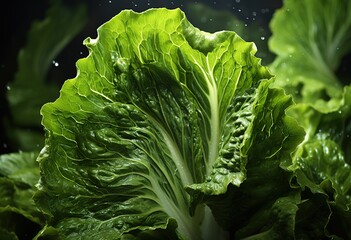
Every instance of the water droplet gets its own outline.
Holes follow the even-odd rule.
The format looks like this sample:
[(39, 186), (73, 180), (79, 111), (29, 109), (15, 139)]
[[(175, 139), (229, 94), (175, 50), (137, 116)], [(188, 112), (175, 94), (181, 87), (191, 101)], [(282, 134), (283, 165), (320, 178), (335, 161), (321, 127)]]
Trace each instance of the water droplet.
[(112, 1), (110, 0), (109, 3), (111, 4)]
[(212, 3), (215, 5), (218, 3), (215, 1)]
[(52, 62), (55, 67), (58, 67), (59, 65), (59, 63), (54, 60)]
[(240, 0), (235, 0), (236, 3), (240, 3)]
[(241, 9), (238, 9), (238, 12), (241, 12)]
[(214, 19), (210, 18), (209, 21), (212, 21)]
[(6, 149), (8, 146), (6, 143), (3, 143), (3, 147)]
[(257, 16), (257, 13), (256, 12), (252, 12), (253, 17), (254, 16)]
[(265, 40), (265, 36), (264, 38), (262, 35), (261, 40)]
[(11, 88), (8, 84), (6, 87), (7, 90), (11, 90)]

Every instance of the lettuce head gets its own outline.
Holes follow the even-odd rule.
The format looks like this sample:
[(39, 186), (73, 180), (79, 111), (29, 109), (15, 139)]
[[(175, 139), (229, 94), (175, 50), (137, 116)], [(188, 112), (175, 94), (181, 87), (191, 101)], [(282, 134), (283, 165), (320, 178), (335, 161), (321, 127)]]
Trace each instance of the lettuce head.
[[(180, 9), (169, 10), (160, 8), (148, 10), (140, 14), (126, 9), (100, 27), (96, 39), (87, 38), (84, 42), (90, 52), (87, 57), (77, 62), (77, 76), (65, 82), (56, 101), (44, 105), (41, 111), (46, 135), (46, 143), (38, 158), (41, 176), (35, 200), (47, 217), (46, 226), (37, 237), (54, 236), (65, 239), (227, 239), (234, 230), (239, 232), (240, 238), (262, 232), (265, 237), (293, 235), (295, 215), (299, 196), (290, 192), (289, 179), (290, 173), (285, 169), (292, 163), (290, 154), (303, 139), (304, 132), (294, 119), (285, 114), (286, 109), (292, 105), (292, 99), (280, 89), (271, 88), (272, 75), (256, 56), (255, 44), (246, 42), (234, 32), (224, 31), (213, 33), (204, 32), (192, 26)], [(254, 210), (259, 220), (244, 218)]]

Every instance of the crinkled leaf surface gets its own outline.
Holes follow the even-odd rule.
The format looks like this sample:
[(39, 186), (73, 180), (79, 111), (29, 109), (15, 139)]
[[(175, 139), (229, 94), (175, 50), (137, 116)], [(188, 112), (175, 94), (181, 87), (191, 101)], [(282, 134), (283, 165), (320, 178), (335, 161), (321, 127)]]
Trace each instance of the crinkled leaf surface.
[[(201, 184), (193, 185), (193, 188), (200, 190), (206, 194), (201, 195), (203, 201), (207, 203), (213, 211), (216, 219), (222, 226), (231, 231), (235, 235), (239, 234), (241, 238), (262, 233), (263, 229), (271, 228), (276, 224), (281, 225), (271, 219), (268, 213), (272, 211), (272, 204), (280, 198), (284, 197), (292, 191), (289, 184), (289, 180), (291, 175), (285, 168), (291, 165), (291, 160), (290, 153), (294, 151), (296, 145), (301, 142), (304, 133), (301, 128), (296, 127), (296, 122), (290, 117), (286, 117), (284, 109), (291, 104), (291, 98), (285, 95), (282, 90), (272, 89), (268, 89), (264, 99), (260, 99), (260, 103), (256, 105), (254, 112), (256, 117), (253, 121), (252, 127), (246, 133), (252, 141), (246, 145), (249, 148), (243, 148), (241, 152), (243, 157), (245, 156), (247, 162), (245, 166), (246, 180), (241, 184), (239, 188), (229, 188), (225, 195), (216, 196), (211, 194), (207, 187), (209, 185), (213, 185), (214, 180), (210, 179)], [(279, 235), (284, 233), (275, 231), (280, 227), (273, 227), (271, 233)], [(225, 182), (220, 177), (218, 182)], [(225, 198), (225, 201), (219, 201), (220, 198)], [(197, 192), (191, 192), (193, 196)], [(292, 234), (294, 233), (293, 228), (291, 228)]]
[[(180, 10), (151, 9), (142, 13), (123, 11), (98, 29), (98, 39), (86, 39), (85, 44), (90, 50), (89, 57), (77, 61), (78, 73), (76, 78), (66, 81), (57, 100), (53, 103), (46, 104), (42, 109), (43, 121), (47, 136), (46, 145), (39, 156), (41, 179), (36, 199), (42, 210), (51, 216), (46, 229), (55, 229), (62, 238), (72, 239), (90, 237), (101, 239), (135, 238), (144, 240), (146, 235), (156, 239), (164, 239), (165, 233), (172, 238), (191, 239), (209, 239), (226, 237), (220, 228), (214, 224), (212, 214), (201, 202), (211, 195), (219, 196), (218, 201), (224, 201), (220, 196), (226, 193), (229, 185), (239, 187), (246, 178), (246, 164), (250, 152), (264, 150), (263, 158), (273, 158), (278, 166), (279, 156), (289, 160), (289, 151), (295, 147), (302, 135), (301, 130), (294, 121), (286, 121), (284, 111), (292, 102), (282, 91), (269, 89), (271, 75), (254, 55), (256, 51), (254, 44), (245, 42), (233, 32), (224, 31), (211, 34), (201, 31), (190, 24)], [(258, 145), (264, 141), (274, 140), (274, 146), (269, 149)], [(213, 223), (210, 227), (200, 228), (205, 223)]]
[[(298, 119), (305, 129), (307, 133), (305, 139), (296, 152), (294, 156), (294, 165), (298, 166), (299, 170), (297, 170), (298, 180), (303, 187), (309, 186), (312, 191), (331, 195), (330, 201), (335, 202), (336, 205), (342, 209), (349, 211), (351, 200), (350, 138), (351, 98), (351, 87), (345, 87), (343, 97), (339, 104), (341, 107), (337, 110), (326, 113), (322, 113), (309, 105), (303, 104), (299, 104), (290, 109), (289, 114)], [(332, 188), (323, 189), (326, 181), (330, 182)]]
[[(304, 127), (306, 134), (304, 142), (300, 144), (293, 157), (293, 164), (289, 169), (293, 171), (295, 176), (292, 180), (292, 184), (302, 188), (302, 194), (303, 206), (314, 205), (323, 216), (318, 219), (325, 219), (318, 226), (323, 226), (324, 234), (328, 236), (351, 238), (351, 233), (348, 226), (351, 220), (350, 215), (350, 189), (351, 177), (350, 172), (351, 156), (350, 151), (351, 113), (350, 108), (351, 104), (349, 79), (340, 79), (336, 73), (343, 57), (350, 52), (351, 26), (351, 2), (346, 0), (334, 1), (327, 0), (319, 1), (314, 0), (302, 1), (296, 1), (286, 0), (282, 9), (276, 12), (271, 22), (273, 35), (269, 42), (271, 50), (276, 53), (277, 57), (271, 66), (276, 78), (275, 84), (284, 88), (298, 104), (289, 110), (288, 114), (294, 117)], [(321, 236), (312, 234), (313, 238), (320, 238)], [(299, 216), (303, 217), (303, 210)], [(325, 216), (329, 210), (329, 217)], [(309, 211), (305, 208), (310, 216)]]
[[(320, 194), (324, 197), (319, 196), (307, 197), (305, 200), (312, 203), (319, 212), (325, 212), (329, 209), (331, 217), (324, 218), (324, 226), (327, 230), (325, 231), (327, 235), (334, 233), (349, 237), (351, 236), (351, 232), (347, 226), (351, 219), (350, 209), (351, 203), (351, 173), (350, 164), (351, 116), (351, 97), (350, 87), (345, 87), (342, 99), (337, 103), (340, 107), (334, 111), (330, 111), (327, 113), (322, 113), (310, 105), (300, 103), (289, 109), (288, 114), (296, 118), (306, 131), (305, 141), (297, 148), (297, 150), (293, 156), (293, 163), (292, 167), (297, 182), (304, 192), (310, 191), (314, 194)], [(328, 224), (337, 229), (342, 229), (341, 233), (333, 229), (326, 228)], [(324, 200), (324, 205), (321, 201), (322, 197)]]

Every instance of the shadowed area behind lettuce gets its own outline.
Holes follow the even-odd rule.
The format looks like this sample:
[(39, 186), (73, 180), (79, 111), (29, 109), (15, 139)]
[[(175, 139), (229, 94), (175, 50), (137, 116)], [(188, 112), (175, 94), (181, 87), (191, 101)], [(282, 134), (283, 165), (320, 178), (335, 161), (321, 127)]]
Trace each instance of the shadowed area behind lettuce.
[(33, 195), (37, 190), (35, 186), (39, 179), (39, 169), (36, 160), (38, 153), (34, 152), (28, 153), (20, 153), (4, 154), (0, 156), (0, 226), (1, 236), (3, 237), (8, 236), (8, 239), (12, 239), (34, 237), (43, 225), (45, 221), (43, 215), (36, 206), (33, 199)]
[(21, 49), (18, 55), (18, 69), (14, 78), (8, 85), (7, 97), (9, 104), (9, 110), (11, 115), (6, 122), (6, 134), (11, 141), (9, 144), (13, 148), (19, 149), (23, 151), (39, 151), (44, 144), (43, 132), (40, 123), (41, 122), (40, 109), (44, 103), (54, 100), (57, 97), (60, 87), (57, 83), (57, 79), (47, 79), (47, 74), (55, 58), (82, 29), (86, 25), (87, 13), (86, 5), (82, 4), (73, 4), (68, 6), (57, 0), (52, 0), (49, 8), (44, 19), (34, 21), (27, 35), (26, 45)]
[[(39, 110), (43, 103), (53, 99), (60, 88), (51, 81), (47, 81), (46, 75), (52, 64), (52, 60), (84, 26), (86, 18), (86, 10), (84, 5), (73, 5), (69, 7), (58, 1), (52, 1), (44, 19), (33, 22), (27, 36), (26, 46), (20, 50), (18, 57), (18, 71), (14, 79), (9, 84), (7, 94), (11, 116), (5, 119), (6, 137), (12, 141), (5, 145), (11, 149), (20, 149), (25, 151), (0, 155), (0, 227), (0, 236), (5, 239), (32, 239), (45, 224), (45, 218), (35, 204), (33, 198), (39, 178), (39, 167), (36, 161), (39, 148), (43, 147), (44, 137), (41, 127)], [(71, 28), (65, 28), (69, 22)]]

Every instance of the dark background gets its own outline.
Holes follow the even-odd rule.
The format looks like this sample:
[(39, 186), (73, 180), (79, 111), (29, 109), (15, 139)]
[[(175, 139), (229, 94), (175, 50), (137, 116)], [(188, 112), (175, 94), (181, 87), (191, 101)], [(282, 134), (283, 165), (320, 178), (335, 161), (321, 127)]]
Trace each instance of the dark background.
[[(84, 28), (65, 48), (53, 61), (60, 64), (57, 66), (52, 65), (47, 77), (55, 76), (55, 79), (61, 79), (58, 84), (62, 84), (66, 79), (73, 78), (76, 74), (76, 70), (75, 63), (78, 59), (86, 56), (88, 52), (82, 43), (84, 39), (88, 37), (95, 38), (97, 28), (124, 9), (132, 9), (139, 12), (146, 10), (153, 7), (179, 8), (183, 9), (187, 3), (205, 4), (214, 9), (229, 11), (245, 22), (249, 24), (255, 21), (261, 24), (266, 36), (270, 35), (268, 24), (276, 8), (280, 8), (282, 4), (281, 0), (239, 0), (217, 1), (198, 1), (180, 0), (176, 1), (164, 0), (146, 0), (142, 1), (112, 0), (92, 0), (88, 1), (81, 1), (88, 5), (88, 21)], [(4, 132), (3, 120), (10, 114), (6, 98), (6, 94), (8, 83), (12, 81), (17, 70), (17, 57), (19, 50), (25, 46), (27, 33), (33, 21), (43, 19), (50, 4), (50, 0), (36, 0), (34, 1), (8, 1), (6, 6), (2, 5), (2, 12), (0, 21), (1, 37), (0, 84), (0, 154), (10, 152), (17, 151), (16, 146), (11, 146)], [(62, 0), (66, 5), (74, 4), (79, 1), (66, 0)], [(205, 17), (200, 15), (193, 15), (188, 18), (200, 18)], [(265, 37), (265, 41), (269, 38)]]

